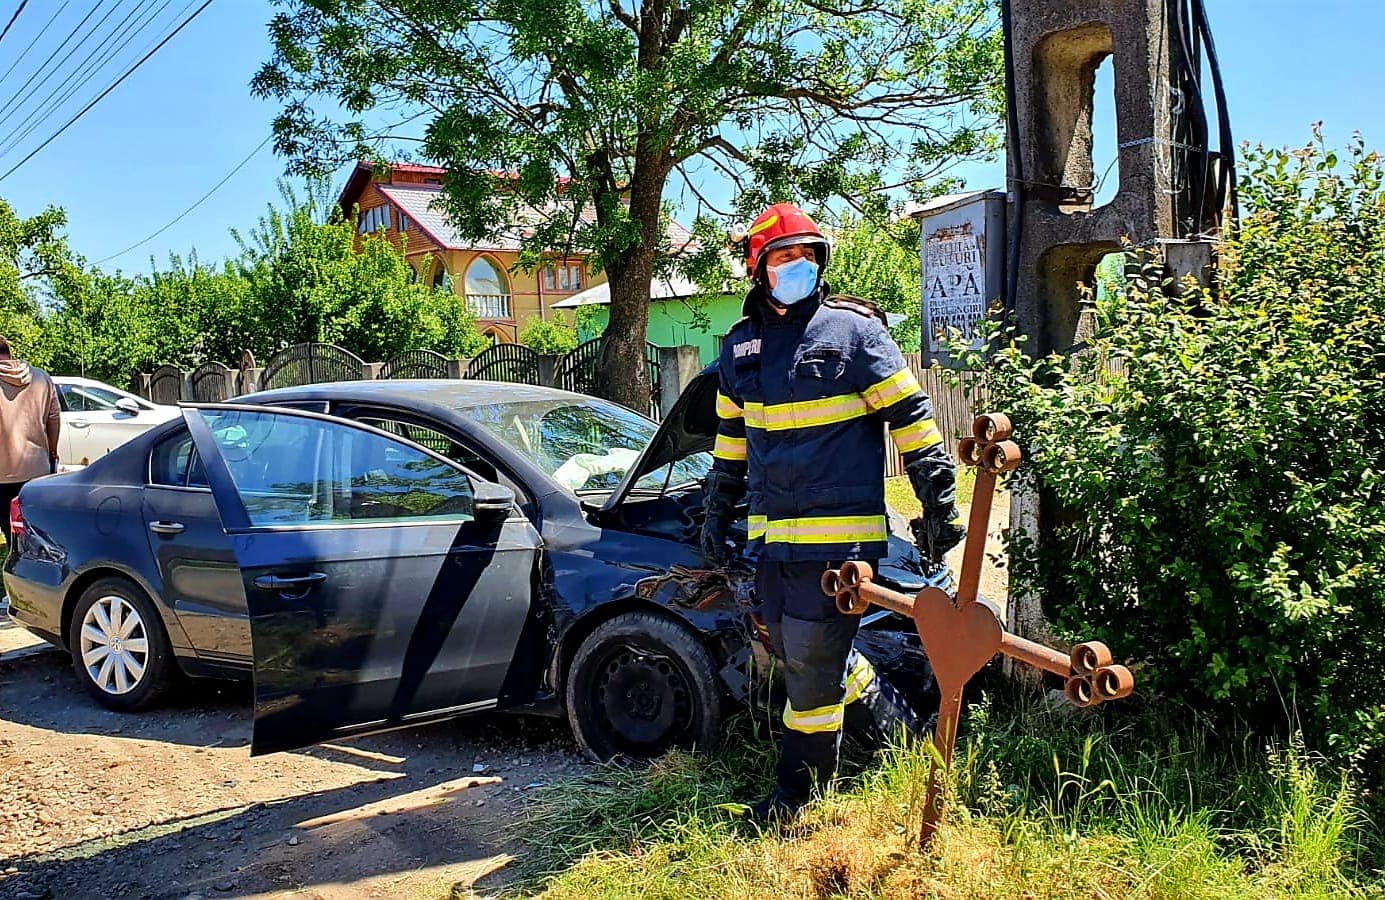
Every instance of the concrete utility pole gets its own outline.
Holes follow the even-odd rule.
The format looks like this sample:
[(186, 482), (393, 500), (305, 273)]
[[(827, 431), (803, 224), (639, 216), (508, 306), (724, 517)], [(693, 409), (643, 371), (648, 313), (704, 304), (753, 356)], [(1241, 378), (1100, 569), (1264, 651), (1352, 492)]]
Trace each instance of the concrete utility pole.
[[(1213, 242), (1229, 199), (1234, 204), (1232, 148), (1214, 52), (1201, 0), (1008, 0), (1003, 4), (1007, 30), (1008, 150), (1006, 306), (1029, 339), (1030, 353), (1070, 352), (1090, 333), (1091, 313), (1080, 287), (1093, 285), (1095, 267), (1104, 255), (1121, 250), (1123, 240), (1161, 254), (1173, 274), (1190, 274), (1205, 282), (1210, 273)], [(1097, 67), (1109, 57), (1114, 71), (1119, 190), (1110, 202), (1095, 208), (1095, 178), (1101, 175), (1093, 158), (1093, 94)], [(1042, 635), (1043, 620), (1037, 597), (1012, 593), (1008, 609), (1009, 629), (1024, 636)], [(1021, 493), (1012, 498), (1011, 529), (1038, 535), (1046, 529), (1048, 514), (1035, 497)], [(1215, 95), (1218, 152), (1210, 152), (1208, 106)], [(1212, 69), (1211, 86), (1204, 90), (1203, 53)]]

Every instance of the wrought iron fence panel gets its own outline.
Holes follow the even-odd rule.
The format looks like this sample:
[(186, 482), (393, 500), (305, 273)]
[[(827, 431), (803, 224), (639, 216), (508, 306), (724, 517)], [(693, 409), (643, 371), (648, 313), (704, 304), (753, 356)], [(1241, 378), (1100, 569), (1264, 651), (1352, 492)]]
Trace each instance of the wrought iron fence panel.
[[(585, 342), (560, 358), (556, 366), (554, 381), (556, 387), (580, 393), (590, 394), (594, 391), (597, 368), (602, 358), (604, 337), (597, 337)], [(646, 345), (646, 362), (651, 388), (650, 402), (646, 413), (657, 420), (661, 418), (659, 401), (661, 382), (658, 347), (652, 343)]]
[(151, 375), (150, 382), (150, 400), (155, 403), (166, 404), (176, 404), (182, 400), (183, 370), (175, 366), (169, 365), (163, 365), (156, 368)]
[(192, 400), (201, 403), (213, 403), (225, 401), (235, 394), (236, 371), (218, 361), (205, 362), (192, 371), (190, 378)]
[(365, 369), (365, 362), (353, 353), (336, 345), (315, 342), (295, 345), (276, 352), (268, 361), (260, 381), (260, 388), (264, 390), (308, 384), (362, 379)]
[(474, 357), (466, 369), (465, 377), (469, 379), (500, 381), (536, 385), (540, 383), (539, 354), (530, 347), (517, 344), (496, 344)]
[(383, 366), (378, 377), (382, 379), (427, 378), (446, 378), (448, 370), (447, 358), (441, 354), (430, 350), (410, 350), (402, 353), (387, 361)]

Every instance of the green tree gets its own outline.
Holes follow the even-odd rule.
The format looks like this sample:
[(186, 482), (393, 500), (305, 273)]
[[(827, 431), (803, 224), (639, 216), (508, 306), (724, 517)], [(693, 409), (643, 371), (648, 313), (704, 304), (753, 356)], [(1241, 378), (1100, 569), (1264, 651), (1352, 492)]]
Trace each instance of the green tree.
[(471, 356), (487, 345), (462, 299), (420, 283), (401, 249), (381, 237), (365, 237), (357, 250), (355, 230), (334, 204), (324, 182), (312, 182), (304, 195), (281, 183), (281, 205), (271, 205), (252, 230), (244, 235), (233, 231), (242, 250), (235, 269), (247, 284), (247, 300), (232, 329), (261, 358), (287, 345), (310, 341), (337, 342), (368, 360), (383, 360), (408, 349), (433, 349), (450, 355)]
[(834, 235), (832, 258), (827, 278), (835, 292), (855, 295), (874, 302), (887, 312), (903, 315), (904, 319), (890, 331), (905, 351), (916, 351), (920, 348), (921, 328), (921, 293), (920, 224), (914, 219), (905, 219), (888, 226), (875, 225), (864, 218), (849, 216), (844, 219)]
[[(665, 191), (680, 180), (699, 199), (707, 176), (735, 179), (744, 210), (774, 199), (848, 197), (863, 206), (882, 206), (884, 182), (923, 179), (959, 158), (993, 150), (989, 132), (1000, 108), (1001, 43), (990, 0), (374, 0), (279, 0), (286, 9), (269, 24), (275, 52), (251, 83), (256, 94), (285, 104), (275, 123), (277, 149), (298, 172), (328, 172), (350, 157), (383, 159), (399, 141), (418, 141), (422, 154), (448, 168), (444, 196), (452, 222), (464, 236), (480, 240), (521, 223), (525, 228), (525, 265), (537, 265), (545, 251), (586, 250), (611, 283), (608, 354), (598, 376), (598, 392), (638, 409), (646, 405), (649, 388), (644, 358), (650, 280), (672, 264), (665, 229)], [(337, 114), (320, 113), (313, 103), (324, 102)]]
[(538, 353), (548, 355), (561, 355), (574, 349), (579, 343), (578, 331), (574, 324), (566, 320), (560, 313), (556, 313), (552, 319), (543, 320), (536, 316), (531, 316), (524, 322), (519, 334), (519, 343), (532, 348)]
[(49, 365), (49, 349), (52, 343), (45, 340), (42, 328), (44, 309), (81, 294), (85, 286), (85, 277), (80, 261), (71, 252), (65, 235), (66, 215), (62, 208), (50, 207), (30, 218), (20, 218), (6, 201), (0, 199), (0, 335), (6, 336), (29, 358), (42, 365)]

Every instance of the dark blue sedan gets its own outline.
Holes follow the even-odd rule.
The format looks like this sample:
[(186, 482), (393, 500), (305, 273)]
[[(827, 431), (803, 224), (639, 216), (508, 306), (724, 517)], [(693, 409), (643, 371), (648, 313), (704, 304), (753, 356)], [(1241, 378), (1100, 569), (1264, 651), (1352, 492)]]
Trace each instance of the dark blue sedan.
[[(226, 404), (184, 409), (182, 417), (153, 429), (82, 470), (27, 484), (11, 511), (16, 536), (3, 575), (15, 621), (71, 653), (78, 678), (93, 697), (111, 708), (134, 711), (159, 701), (178, 676), (255, 678), (254, 753), (273, 752), (337, 737), (497, 708), (568, 714), (579, 743), (594, 757), (650, 758), (673, 746), (708, 747), (716, 744), (725, 701), (745, 698), (756, 661), (768, 659), (754, 626), (748, 569), (702, 573), (697, 550), (706, 473), (715, 432), (715, 377), (706, 372), (689, 386), (662, 426), (606, 400), (545, 388), (463, 380), (330, 383), (266, 392)], [(921, 696), (932, 679), (907, 620), (878, 615), (857, 646), (907, 693)], [(894, 538), (879, 580), (912, 591), (924, 582), (916, 552)]]

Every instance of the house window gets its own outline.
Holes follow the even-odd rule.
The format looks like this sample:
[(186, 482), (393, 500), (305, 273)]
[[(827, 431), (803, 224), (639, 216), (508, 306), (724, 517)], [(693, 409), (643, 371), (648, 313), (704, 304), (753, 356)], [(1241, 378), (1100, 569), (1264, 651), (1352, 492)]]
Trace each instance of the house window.
[(465, 292), (469, 309), (478, 319), (508, 319), (512, 318), (511, 301), (507, 280), (499, 268), (485, 257), (478, 256), (470, 263), (465, 276)]
[(582, 285), (581, 272), (581, 266), (574, 265), (568, 267), (570, 289), (574, 291), (580, 290)]
[(360, 221), (358, 225), (358, 233), (365, 234), (390, 228), (391, 217), (389, 205), (375, 207), (362, 211)]
[(559, 289), (565, 291), (570, 290), (569, 279), (569, 269), (566, 267), (561, 267), (558, 272)]
[(466, 278), (466, 291), (468, 295), (498, 295), (508, 293), (506, 280), (497, 268), (486, 257), (477, 257), (467, 269)]
[(401, 232), (407, 232), (409, 229), (408, 224), (409, 220), (408, 217), (401, 212), (398, 217), (398, 230)]
[(554, 290), (556, 287), (556, 274), (555, 269), (551, 266), (543, 268), (543, 285), (546, 290)]

